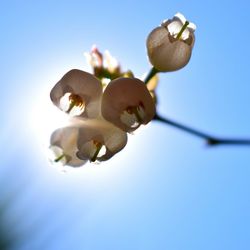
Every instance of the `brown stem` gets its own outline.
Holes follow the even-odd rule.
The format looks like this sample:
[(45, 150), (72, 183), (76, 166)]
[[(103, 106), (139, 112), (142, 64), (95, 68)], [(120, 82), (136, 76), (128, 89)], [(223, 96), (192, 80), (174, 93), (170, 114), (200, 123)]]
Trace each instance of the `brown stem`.
[(153, 120), (159, 121), (165, 124), (169, 125), (186, 132), (193, 135), (197, 137), (199, 137), (205, 140), (209, 146), (224, 145), (235, 145), (250, 146), (250, 139), (238, 139), (220, 138), (212, 136), (208, 134), (179, 123), (177, 122), (161, 116), (158, 114), (156, 114)]

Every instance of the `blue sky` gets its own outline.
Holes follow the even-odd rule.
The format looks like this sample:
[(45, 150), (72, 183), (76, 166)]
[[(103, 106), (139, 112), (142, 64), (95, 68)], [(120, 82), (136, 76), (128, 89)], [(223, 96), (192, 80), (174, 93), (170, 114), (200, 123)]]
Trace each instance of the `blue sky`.
[(121, 62), (123, 69), (132, 69), (138, 78), (151, 67), (146, 58), (145, 40), (149, 32), (163, 20), (172, 17), (176, 12), (180, 12), (197, 25), (196, 42), (190, 63), (180, 71), (160, 75), (160, 84), (157, 91), (159, 99), (158, 109), (161, 114), (215, 135), (250, 138), (250, 116), (249, 101), (250, 97), (249, 70), (250, 49), (249, 44), (250, 28), (249, 1), (123, 1), (1, 1), (0, 16), (1, 44), (0, 49), (2, 122), (0, 128), (0, 138), (1, 162), (0, 175), (2, 191), (0, 201), (9, 195), (13, 198), (6, 213), (6, 220), (11, 232), (25, 234), (16, 249), (39, 249), (134, 250), (169, 249), (173, 250), (206, 249), (250, 249), (250, 200), (249, 195), (250, 181), (249, 147), (223, 147), (209, 148), (200, 140), (175, 129), (158, 123), (152, 123), (129, 137), (129, 142), (125, 149), (109, 161), (98, 165), (88, 165), (76, 171), (62, 174), (48, 164), (43, 148), (47, 126), (57, 126), (51, 123), (49, 89), (71, 68), (88, 69), (83, 53), (96, 43), (101, 50), (108, 49)]

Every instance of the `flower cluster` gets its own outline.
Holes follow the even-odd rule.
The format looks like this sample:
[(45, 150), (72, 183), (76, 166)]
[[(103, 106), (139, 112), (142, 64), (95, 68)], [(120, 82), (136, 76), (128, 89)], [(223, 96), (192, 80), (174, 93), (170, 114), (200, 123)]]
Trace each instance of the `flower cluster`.
[(188, 62), (191, 56), (192, 49), (194, 42), (194, 32), (195, 26), (187, 21), (181, 14), (177, 14), (173, 19), (165, 21), (150, 33), (147, 39), (147, 49), (149, 59), (153, 66), (154, 72), (146, 82), (134, 77), (131, 71), (122, 72), (121, 68), (117, 60), (107, 51), (103, 55), (94, 45), (90, 53), (85, 53), (87, 60), (93, 69), (93, 74), (76, 69), (71, 70), (64, 75), (51, 90), (50, 97), (54, 105), (69, 115), (70, 124), (66, 127), (60, 128), (53, 132), (50, 139), (51, 162), (76, 167), (81, 166), (87, 162), (105, 161), (109, 159), (124, 148), (127, 143), (127, 134), (150, 122), (154, 118), (156, 111), (156, 100), (155, 89), (158, 81), (157, 72), (173, 71), (184, 67)]
[(129, 77), (120, 77), (111, 81), (104, 90), (101, 81), (92, 74), (80, 70), (74, 69), (65, 74), (62, 78), (52, 89), (50, 95), (52, 102), (60, 109), (69, 115), (70, 125), (67, 127), (57, 129), (51, 136), (51, 158), (53, 162), (76, 167), (81, 166), (88, 161), (92, 162), (107, 160), (124, 148), (127, 142), (127, 132), (131, 132), (137, 129), (140, 125), (145, 124), (152, 120), (155, 114), (155, 104), (145, 84), (140, 79)]

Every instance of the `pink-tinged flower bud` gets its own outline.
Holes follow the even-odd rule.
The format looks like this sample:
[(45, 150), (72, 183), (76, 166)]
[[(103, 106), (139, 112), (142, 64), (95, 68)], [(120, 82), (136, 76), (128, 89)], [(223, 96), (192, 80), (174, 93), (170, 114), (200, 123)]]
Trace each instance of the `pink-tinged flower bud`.
[(101, 52), (100, 52), (96, 46), (97, 45), (93, 45), (91, 50), (90, 53), (86, 52), (84, 54), (86, 58), (88, 64), (94, 68), (99, 68), (103, 67), (103, 56)]
[(189, 23), (181, 13), (177, 13), (173, 19), (167, 20), (163, 22), (161, 26), (154, 29), (149, 35), (146, 42), (147, 46), (147, 51), (149, 59), (151, 63), (157, 70), (161, 72), (165, 72), (174, 71), (180, 69), (186, 65), (189, 61), (191, 56), (194, 43), (195, 39), (194, 32), (196, 27), (193, 23)]
[(88, 160), (91, 162), (100, 161), (104, 161), (109, 159), (124, 148), (127, 142), (127, 135), (125, 132), (114, 126), (110, 123), (102, 119), (94, 120), (88, 121), (85, 125), (80, 128), (78, 143), (78, 150), (77, 155), (80, 159), (84, 160)]
[(77, 146), (77, 142), (79, 139), (79, 127), (65, 127), (63, 128), (58, 129), (52, 133), (50, 140), (50, 156), (49, 156), (51, 163), (56, 164), (62, 165), (62, 166), (66, 165), (74, 167), (78, 167), (81, 166), (87, 162), (83, 160), (78, 158), (76, 154), (78, 150)]
[(66, 73), (59, 82), (55, 85), (51, 91), (50, 96), (53, 103), (59, 108), (72, 116), (77, 116), (93, 118), (97, 117), (99, 114), (100, 104), (102, 92), (102, 86), (100, 81), (95, 77), (93, 75), (83, 71), (74, 69)]
[(118, 79), (111, 81), (104, 91), (102, 101), (102, 115), (105, 119), (121, 129), (127, 132), (131, 132), (138, 128), (142, 124), (146, 124), (154, 118), (155, 112), (155, 105), (153, 100), (150, 94), (145, 85), (141, 80), (134, 78), (118, 78)]

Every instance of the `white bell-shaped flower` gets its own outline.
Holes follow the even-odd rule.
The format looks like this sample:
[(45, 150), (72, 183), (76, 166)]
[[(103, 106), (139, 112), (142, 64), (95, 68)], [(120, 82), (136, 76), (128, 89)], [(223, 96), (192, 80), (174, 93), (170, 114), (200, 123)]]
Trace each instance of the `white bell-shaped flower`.
[(189, 61), (191, 57), (193, 47), (195, 40), (194, 32), (197, 27), (192, 23), (188, 22), (182, 14), (177, 13), (173, 19), (167, 20), (162, 23), (160, 27), (155, 28), (148, 36), (146, 44), (147, 48), (148, 57), (150, 61), (154, 68), (161, 72), (165, 72), (174, 71), (180, 69), (186, 65)]
[(81, 159), (87, 161), (94, 162), (99, 161), (104, 161), (109, 159), (124, 148), (127, 143), (127, 134), (123, 131), (103, 119), (87, 121), (80, 129), (78, 141), (78, 149), (77, 156)]
[(65, 128), (60, 128), (53, 132), (50, 139), (50, 144), (49, 151), (50, 149), (49, 159), (52, 164), (58, 164), (62, 166), (66, 165), (74, 167), (78, 167), (81, 166), (87, 162), (77, 157), (76, 153), (78, 152), (77, 143), (79, 139), (79, 127), (63, 127)]
[(138, 128), (142, 124), (146, 124), (152, 120), (155, 114), (155, 105), (153, 100), (145, 84), (141, 80), (134, 78), (119, 78), (110, 82), (106, 88), (103, 94), (101, 109), (102, 109), (102, 115), (105, 119), (121, 129), (127, 132), (131, 132)]
[(55, 85), (51, 91), (50, 96), (53, 103), (59, 108), (72, 116), (77, 116), (93, 118), (97, 117), (99, 114), (101, 97), (102, 93), (102, 85), (100, 81), (95, 77), (93, 75), (83, 71), (74, 69), (66, 73), (59, 82)]

